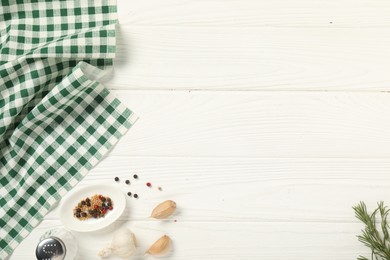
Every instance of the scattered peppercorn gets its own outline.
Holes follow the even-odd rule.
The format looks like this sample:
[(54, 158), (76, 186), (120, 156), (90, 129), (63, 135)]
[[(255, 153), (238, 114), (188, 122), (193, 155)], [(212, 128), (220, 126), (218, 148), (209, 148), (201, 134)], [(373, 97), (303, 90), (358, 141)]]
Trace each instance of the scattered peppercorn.
[(158, 187), (158, 190), (161, 191), (162, 191), (162, 187)]
[(136, 173), (134, 176), (133, 174), (134, 179), (138, 179), (138, 175)]
[(114, 180), (117, 182), (119, 181), (119, 178), (117, 177), (116, 176)]
[(130, 181), (128, 180), (125, 181), (126, 184), (130, 184)]
[(133, 194), (130, 192), (128, 192), (127, 195), (130, 196)]
[(138, 198), (138, 195), (136, 194), (134, 194), (134, 198)]
[(147, 185), (145, 186), (151, 187), (153, 185), (149, 182), (145, 184)]

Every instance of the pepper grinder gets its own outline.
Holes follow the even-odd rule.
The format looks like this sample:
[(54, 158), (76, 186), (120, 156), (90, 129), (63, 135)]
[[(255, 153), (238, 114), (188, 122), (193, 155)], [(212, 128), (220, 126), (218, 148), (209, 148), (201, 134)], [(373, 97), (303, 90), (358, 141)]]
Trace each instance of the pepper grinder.
[(74, 260), (76, 256), (77, 252), (77, 243), (75, 237), (71, 233), (71, 232), (65, 229), (59, 228), (57, 229), (53, 229), (47, 232), (41, 237), (36, 249), (36, 254), (37, 260)]

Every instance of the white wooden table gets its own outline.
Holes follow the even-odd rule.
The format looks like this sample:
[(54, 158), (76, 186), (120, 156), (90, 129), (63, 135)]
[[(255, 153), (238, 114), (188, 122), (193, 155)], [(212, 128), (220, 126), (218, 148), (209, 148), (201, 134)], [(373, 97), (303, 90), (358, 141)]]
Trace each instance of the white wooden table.
[[(129, 199), (126, 212), (114, 227), (129, 225), (139, 239), (139, 254), (132, 259), (139, 259), (146, 248), (161, 235), (167, 233), (174, 240), (174, 253), (165, 259), (190, 260), (248, 260), (252, 259), (347, 260), (369, 252), (355, 239), (362, 226), (355, 218), (351, 207), (363, 199), (371, 208), (380, 200), (390, 201), (390, 5), (388, 0), (147, 0), (119, 0), (118, 52), (113, 75), (105, 83), (120, 99), (139, 115), (140, 119), (109, 155), (80, 183), (79, 187), (101, 182), (112, 182), (115, 176), (125, 179), (138, 172), (140, 180), (128, 187), (120, 185), (124, 192), (130, 190), (140, 195), (139, 200)], [(57, 208), (32, 233), (17, 249), (11, 259), (16, 260), (34, 259), (34, 249), (40, 237), (46, 230), (61, 226)], [(95, 260), (99, 249), (111, 239), (112, 230), (91, 234), (77, 234), (81, 251), (78, 260)], [(165, 199), (173, 199), (178, 203), (179, 213), (166, 222), (153, 221), (147, 218), (154, 205)], [(143, 185), (148, 180), (165, 190), (148, 189)]]

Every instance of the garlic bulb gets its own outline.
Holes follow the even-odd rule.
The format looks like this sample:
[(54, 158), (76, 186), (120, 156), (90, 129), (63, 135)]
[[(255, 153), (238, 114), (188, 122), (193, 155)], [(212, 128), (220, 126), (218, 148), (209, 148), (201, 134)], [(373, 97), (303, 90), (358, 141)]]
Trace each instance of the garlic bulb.
[(114, 254), (119, 257), (125, 259), (129, 257), (135, 253), (136, 249), (136, 240), (135, 236), (130, 230), (126, 228), (122, 228), (115, 232), (113, 236), (111, 244), (102, 249), (98, 254), (98, 256), (103, 257), (107, 257), (112, 254)]
[(159, 239), (147, 250), (145, 254), (149, 254), (155, 256), (162, 256), (166, 254), (167, 254), (171, 247), (171, 240), (169, 236), (165, 235)]

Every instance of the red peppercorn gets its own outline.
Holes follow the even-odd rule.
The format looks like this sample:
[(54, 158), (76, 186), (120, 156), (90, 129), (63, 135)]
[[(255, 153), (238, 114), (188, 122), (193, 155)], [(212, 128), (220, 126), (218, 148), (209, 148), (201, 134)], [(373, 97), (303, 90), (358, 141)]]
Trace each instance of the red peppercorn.
[(145, 186), (151, 187), (153, 185), (149, 182), (145, 184), (147, 185)]
[(109, 210), (113, 210), (113, 207), (111, 206), (110, 205)]
[(106, 209), (102, 209), (102, 212), (103, 214), (107, 212), (107, 210)]
[(98, 205), (94, 205), (94, 209), (98, 209)]

